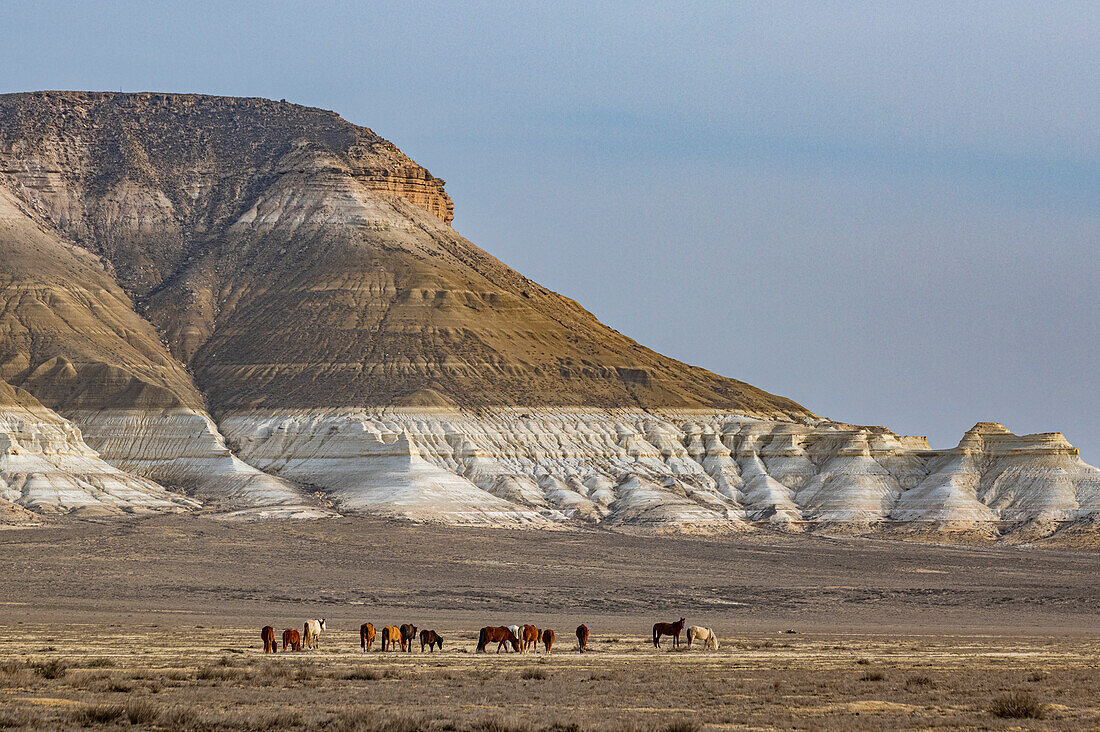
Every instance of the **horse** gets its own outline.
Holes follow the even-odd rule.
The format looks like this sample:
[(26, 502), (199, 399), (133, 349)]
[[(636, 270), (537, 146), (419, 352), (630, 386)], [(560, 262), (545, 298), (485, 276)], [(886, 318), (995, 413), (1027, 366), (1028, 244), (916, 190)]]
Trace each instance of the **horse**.
[(278, 649), (278, 645), (275, 636), (275, 632), (273, 627), (269, 625), (262, 627), (261, 636), (264, 646), (264, 653), (275, 653)]
[(382, 651), (393, 650), (402, 642), (400, 629), (396, 626), (391, 626), (383, 627), (382, 634)]
[(686, 622), (685, 618), (682, 618), (675, 623), (669, 623), (659, 622), (653, 625), (652, 638), (655, 647), (660, 647), (660, 638), (664, 635), (674, 636), (674, 647), (678, 647), (680, 633), (682, 632)]
[(376, 637), (376, 631), (374, 626), (368, 622), (361, 625), (360, 633), (361, 639), (361, 647), (363, 651), (369, 651)]
[(304, 644), (307, 649), (319, 649), (319, 638), (322, 632), (326, 630), (326, 619), (322, 618), (321, 620), (309, 619), (304, 624), (303, 640)]
[(514, 651), (520, 651), (520, 641), (516, 636), (509, 628), (502, 626), (486, 626), (481, 629), (476, 652), (486, 652), (487, 645), (492, 642), (498, 642), (497, 652), (499, 653), (501, 648), (510, 643)]
[(544, 629), (541, 634), (546, 654), (549, 655), (555, 638), (554, 630), (550, 629)]
[(421, 647), (423, 653), (426, 645), (432, 653), (437, 645), (442, 652), (443, 644), (443, 640), (441, 636), (433, 630), (422, 630), (419, 635)]
[(416, 638), (419, 629), (414, 625), (410, 624), (402, 624), (399, 629), (401, 636), (400, 638), (402, 651), (412, 652), (413, 643)]
[(576, 628), (576, 634), (579, 646), (579, 652), (584, 653), (586, 649), (589, 634), (589, 630), (587, 626), (582, 624)]
[(713, 650), (718, 650), (719, 646), (718, 638), (712, 629), (699, 626), (692, 626), (688, 628), (686, 636), (688, 648), (690, 648), (693, 640), (699, 640), (704, 642), (704, 647)]
[(521, 646), (522, 644), (522, 635), (523, 631), (522, 626), (516, 625), (512, 625), (507, 627), (517, 638), (521, 639)]
[(539, 640), (541, 635), (538, 628), (532, 625), (523, 625), (520, 630), (521, 631), (518, 635), (521, 641), (521, 652), (526, 653), (533, 647), (536, 653)]
[(301, 634), (295, 629), (285, 629), (283, 632), (283, 643), (284, 651), (301, 651)]

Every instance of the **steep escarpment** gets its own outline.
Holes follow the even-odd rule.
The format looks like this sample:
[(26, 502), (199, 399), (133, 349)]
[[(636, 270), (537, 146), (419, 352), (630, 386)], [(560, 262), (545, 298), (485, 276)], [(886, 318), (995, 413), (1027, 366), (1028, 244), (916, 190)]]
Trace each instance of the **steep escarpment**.
[(381, 137), (326, 111), (273, 101), (192, 95), (41, 92), (0, 96), (0, 385), (0, 435), (21, 457), (0, 465), (0, 491), (14, 510), (69, 511), (90, 496), (119, 512), (206, 508), (240, 518), (318, 517), (362, 511), (422, 520), (548, 528), (598, 525), (623, 529), (737, 531), (753, 525), (1006, 524), (1089, 524), (1100, 509), (1099, 476), (1059, 434), (1015, 436), (997, 424), (979, 423), (954, 450), (931, 450), (924, 441), (875, 428), (829, 422), (788, 399), (655, 353), (603, 324), (577, 304), (527, 279), (462, 237), (450, 226), (454, 209), (440, 181)]
[(458, 235), (448, 224), (452, 208), (440, 182), (370, 130), (346, 123), (333, 113), (265, 100), (148, 94), (38, 93), (0, 96), (0, 181), (34, 220), (103, 260), (141, 312), (156, 327), (175, 357), (189, 366), (213, 413), (252, 407), (378, 406), (448, 402), (465, 407), (504, 405), (632, 407), (714, 407), (788, 419), (814, 416), (796, 403), (656, 354), (598, 322), (578, 305), (526, 279)]

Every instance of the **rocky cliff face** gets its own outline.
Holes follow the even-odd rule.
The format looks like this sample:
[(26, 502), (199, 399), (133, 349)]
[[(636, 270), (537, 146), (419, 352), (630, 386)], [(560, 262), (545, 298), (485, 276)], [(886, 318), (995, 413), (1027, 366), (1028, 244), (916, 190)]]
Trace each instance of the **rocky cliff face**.
[[(938, 452), (884, 430), (833, 424), (785, 398), (659, 355), (598, 322), (578, 305), (521, 276), (455, 233), (444, 183), (369, 130), (349, 124), (333, 113), (265, 100), (179, 95), (46, 92), (0, 96), (0, 377), (80, 436), (72, 444), (148, 486), (168, 485), (223, 511), (242, 517), (323, 516), (335, 510), (380, 512), (420, 519), (542, 526), (596, 524), (673, 529), (735, 529), (757, 523), (1070, 521), (1097, 510), (1096, 474), (1060, 436), (1015, 437), (1000, 428), (979, 424), (954, 451)], [(25, 496), (8, 490), (7, 499), (30, 506)]]

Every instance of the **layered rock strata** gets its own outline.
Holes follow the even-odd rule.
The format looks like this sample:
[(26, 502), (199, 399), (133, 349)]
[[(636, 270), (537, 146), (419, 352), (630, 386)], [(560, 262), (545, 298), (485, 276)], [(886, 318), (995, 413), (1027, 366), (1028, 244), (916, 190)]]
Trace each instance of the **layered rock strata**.
[(0, 441), (9, 446), (0, 489), (12, 516), (22, 510), (131, 512), (207, 508), (233, 518), (319, 517), (363, 511), (418, 520), (534, 527), (597, 526), (659, 530), (735, 531), (752, 523), (873, 525), (890, 521), (934, 524), (1090, 520), (1100, 511), (1096, 473), (1059, 434), (1016, 436), (998, 425), (980, 423), (952, 450), (940, 451), (882, 428), (834, 424), (788, 399), (655, 353), (603, 324), (577, 304), (515, 272), (456, 233), (444, 183), (376, 134), (328, 112), (280, 102), (189, 95), (38, 92), (0, 96), (0, 381)]
[[(731, 528), (762, 521), (784, 524), (916, 521), (938, 524), (1035, 520), (1074, 521), (1095, 512), (1100, 498), (1100, 470), (1085, 464), (1060, 434), (1015, 436), (1000, 425), (981, 422), (952, 450), (931, 450), (923, 438), (899, 437), (888, 430), (824, 422), (811, 426), (708, 413), (657, 413), (556, 410), (504, 410), (476, 416), (454, 410), (389, 410), (373, 413), (230, 415), (220, 425), (243, 459), (267, 472), (331, 489), (340, 511), (373, 511), (460, 522), (531, 523), (533, 513), (550, 522), (655, 528)], [(502, 501), (511, 504), (511, 513), (502, 512)], [(460, 507), (447, 505), (461, 496)]]

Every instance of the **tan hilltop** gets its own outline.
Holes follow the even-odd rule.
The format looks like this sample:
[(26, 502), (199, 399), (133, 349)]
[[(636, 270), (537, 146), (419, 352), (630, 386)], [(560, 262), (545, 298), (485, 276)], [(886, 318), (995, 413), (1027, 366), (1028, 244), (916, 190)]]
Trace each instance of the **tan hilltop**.
[[(600, 525), (657, 530), (736, 530), (764, 522), (786, 525), (981, 524), (1051, 522), (1052, 530), (1100, 512), (1100, 476), (1059, 434), (1016, 437), (1002, 427), (979, 423), (954, 450), (938, 451), (884, 429), (831, 423), (791, 400), (655, 353), (603, 324), (577, 304), (525, 278), (457, 234), (444, 183), (369, 129), (350, 124), (331, 112), (271, 100), (146, 93), (35, 92), (0, 96), (0, 379), (44, 418), (65, 424), (73, 449), (160, 491), (169, 486), (189, 494), (165, 509), (207, 508), (240, 518), (314, 517), (362, 511), (430, 521), (539, 526)], [(9, 483), (2, 497), (33, 510), (43, 505)], [(156, 499), (135, 495), (133, 505), (157, 511)]]

